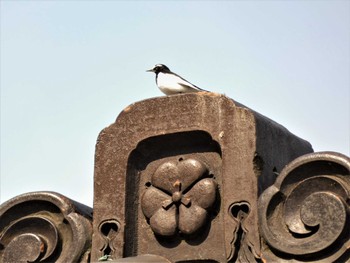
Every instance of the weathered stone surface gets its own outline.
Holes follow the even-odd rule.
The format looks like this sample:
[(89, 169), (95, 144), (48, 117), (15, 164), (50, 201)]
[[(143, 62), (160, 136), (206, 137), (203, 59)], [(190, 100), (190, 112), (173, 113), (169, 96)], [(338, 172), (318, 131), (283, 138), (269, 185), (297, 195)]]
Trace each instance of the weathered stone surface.
[[(147, 254), (161, 256), (171, 261), (200, 260), (210, 260), (220, 262), (259, 258), (261, 253), (258, 226), (257, 201), (259, 194), (275, 182), (275, 173), (281, 171), (284, 166), (297, 157), (313, 151), (310, 144), (287, 131), (284, 127), (222, 95), (210, 93), (198, 93), (156, 98), (138, 102), (126, 108), (118, 117), (115, 123), (104, 129), (99, 135), (96, 146), (94, 185), (94, 208), (92, 261), (97, 261), (101, 256), (109, 254), (112, 259)], [(191, 168), (176, 168), (187, 162), (192, 162), (204, 167), (198, 170)], [(161, 175), (157, 175), (159, 167), (163, 168)], [(146, 196), (147, 201), (142, 200)]]
[(170, 261), (169, 261), (163, 257), (158, 256), (154, 255), (150, 255), (146, 254), (147, 255), (142, 255), (133, 257), (123, 258), (115, 260), (107, 261), (110, 263), (116, 262), (123, 263), (163, 263), (170, 263)]
[(55, 262), (59, 263), (80, 262), (88, 262), (91, 245), (92, 231), (92, 209), (69, 199), (62, 195), (52, 192), (33, 192), (18, 196), (4, 203), (0, 207), (0, 262), (8, 263), (33, 262)]

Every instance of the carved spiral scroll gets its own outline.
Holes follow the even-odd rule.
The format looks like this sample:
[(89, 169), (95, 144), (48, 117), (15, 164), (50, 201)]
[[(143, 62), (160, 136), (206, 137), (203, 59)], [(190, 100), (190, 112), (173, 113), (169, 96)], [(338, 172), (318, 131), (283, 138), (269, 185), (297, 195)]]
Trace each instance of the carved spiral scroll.
[(304, 259), (329, 262), (334, 261), (343, 255), (350, 247), (349, 215), (350, 183), (350, 159), (340, 154), (329, 152), (306, 154), (296, 159), (285, 167), (277, 179), (274, 185), (265, 190), (259, 199), (259, 217), (262, 235), (273, 251), (284, 255), (288, 258)]
[(0, 206), (0, 262), (87, 262), (88, 258), (87, 252), (91, 242), (91, 209), (80, 204), (76, 203), (61, 195), (51, 192), (35, 192), (18, 196), (12, 199)]

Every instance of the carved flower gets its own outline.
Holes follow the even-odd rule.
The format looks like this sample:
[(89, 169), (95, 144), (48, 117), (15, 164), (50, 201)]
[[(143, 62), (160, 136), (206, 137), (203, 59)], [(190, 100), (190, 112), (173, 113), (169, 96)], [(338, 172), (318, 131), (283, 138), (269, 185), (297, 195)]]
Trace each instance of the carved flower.
[(181, 158), (179, 162), (173, 161), (166, 162), (159, 166), (151, 178), (151, 185), (142, 196), (141, 205), (143, 213), (149, 220), (150, 225), (153, 231), (157, 234), (165, 236), (170, 236), (179, 231), (185, 234), (191, 234), (204, 225), (207, 217), (207, 210), (213, 205), (216, 195), (216, 184), (212, 178), (205, 178), (208, 174), (208, 169), (204, 164), (197, 160), (191, 159), (183, 160)]

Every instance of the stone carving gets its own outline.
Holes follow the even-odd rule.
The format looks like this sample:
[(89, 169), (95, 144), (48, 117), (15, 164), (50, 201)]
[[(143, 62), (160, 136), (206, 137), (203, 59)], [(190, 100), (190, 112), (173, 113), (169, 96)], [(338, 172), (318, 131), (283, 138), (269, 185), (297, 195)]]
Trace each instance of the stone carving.
[(99, 231), (104, 241), (103, 247), (99, 249), (102, 252), (103, 256), (110, 256), (116, 249), (114, 246), (114, 241), (116, 238), (120, 228), (120, 224), (117, 220), (113, 219), (109, 219), (102, 222), (99, 227)]
[(234, 203), (230, 206), (229, 211), (228, 211), (236, 225), (234, 229), (231, 244), (231, 250), (228, 256), (227, 262), (260, 262), (259, 256), (256, 253), (254, 247), (251, 243), (247, 237), (247, 233), (248, 233), (247, 229), (245, 225), (245, 221), (249, 214), (251, 209), (249, 203), (245, 201)]
[(170, 161), (161, 164), (152, 176), (149, 188), (144, 192), (141, 204), (143, 213), (149, 220), (150, 225), (153, 231), (157, 234), (165, 236), (170, 236), (179, 232), (185, 234), (193, 234), (206, 223), (207, 215), (207, 211), (214, 204), (216, 197), (216, 183), (212, 178), (208, 178), (209, 172), (206, 166), (200, 161), (193, 159), (182, 160), (181, 158), (178, 162)]
[(278, 177), (274, 185), (265, 190), (259, 200), (259, 217), (262, 235), (272, 252), (263, 251), (264, 257), (267, 261), (277, 261), (276, 256), (283, 259), (292, 259), (300, 261), (325, 262), (341, 262), (349, 260), (349, 253), (344, 253), (349, 249), (350, 243), (349, 221), (350, 175), (350, 159), (344, 155), (328, 152), (303, 155), (286, 166)]
[(77, 203), (59, 194), (51, 192), (35, 192), (18, 196), (1, 205), (0, 208), (0, 262), (60, 262), (64, 263), (71, 262), (88, 262), (89, 258), (89, 248), (91, 247), (92, 229), (91, 223), (92, 209)]

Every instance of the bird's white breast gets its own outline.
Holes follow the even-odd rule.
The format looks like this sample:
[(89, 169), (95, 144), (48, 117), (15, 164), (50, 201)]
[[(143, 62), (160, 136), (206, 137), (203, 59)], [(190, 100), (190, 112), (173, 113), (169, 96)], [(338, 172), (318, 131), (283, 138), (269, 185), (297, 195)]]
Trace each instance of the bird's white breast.
[(175, 75), (167, 73), (164, 73), (160, 72), (157, 77), (157, 85), (161, 91), (167, 95), (171, 95), (173, 94), (191, 92), (192, 88), (194, 93), (197, 90), (191, 83), (187, 82)]

